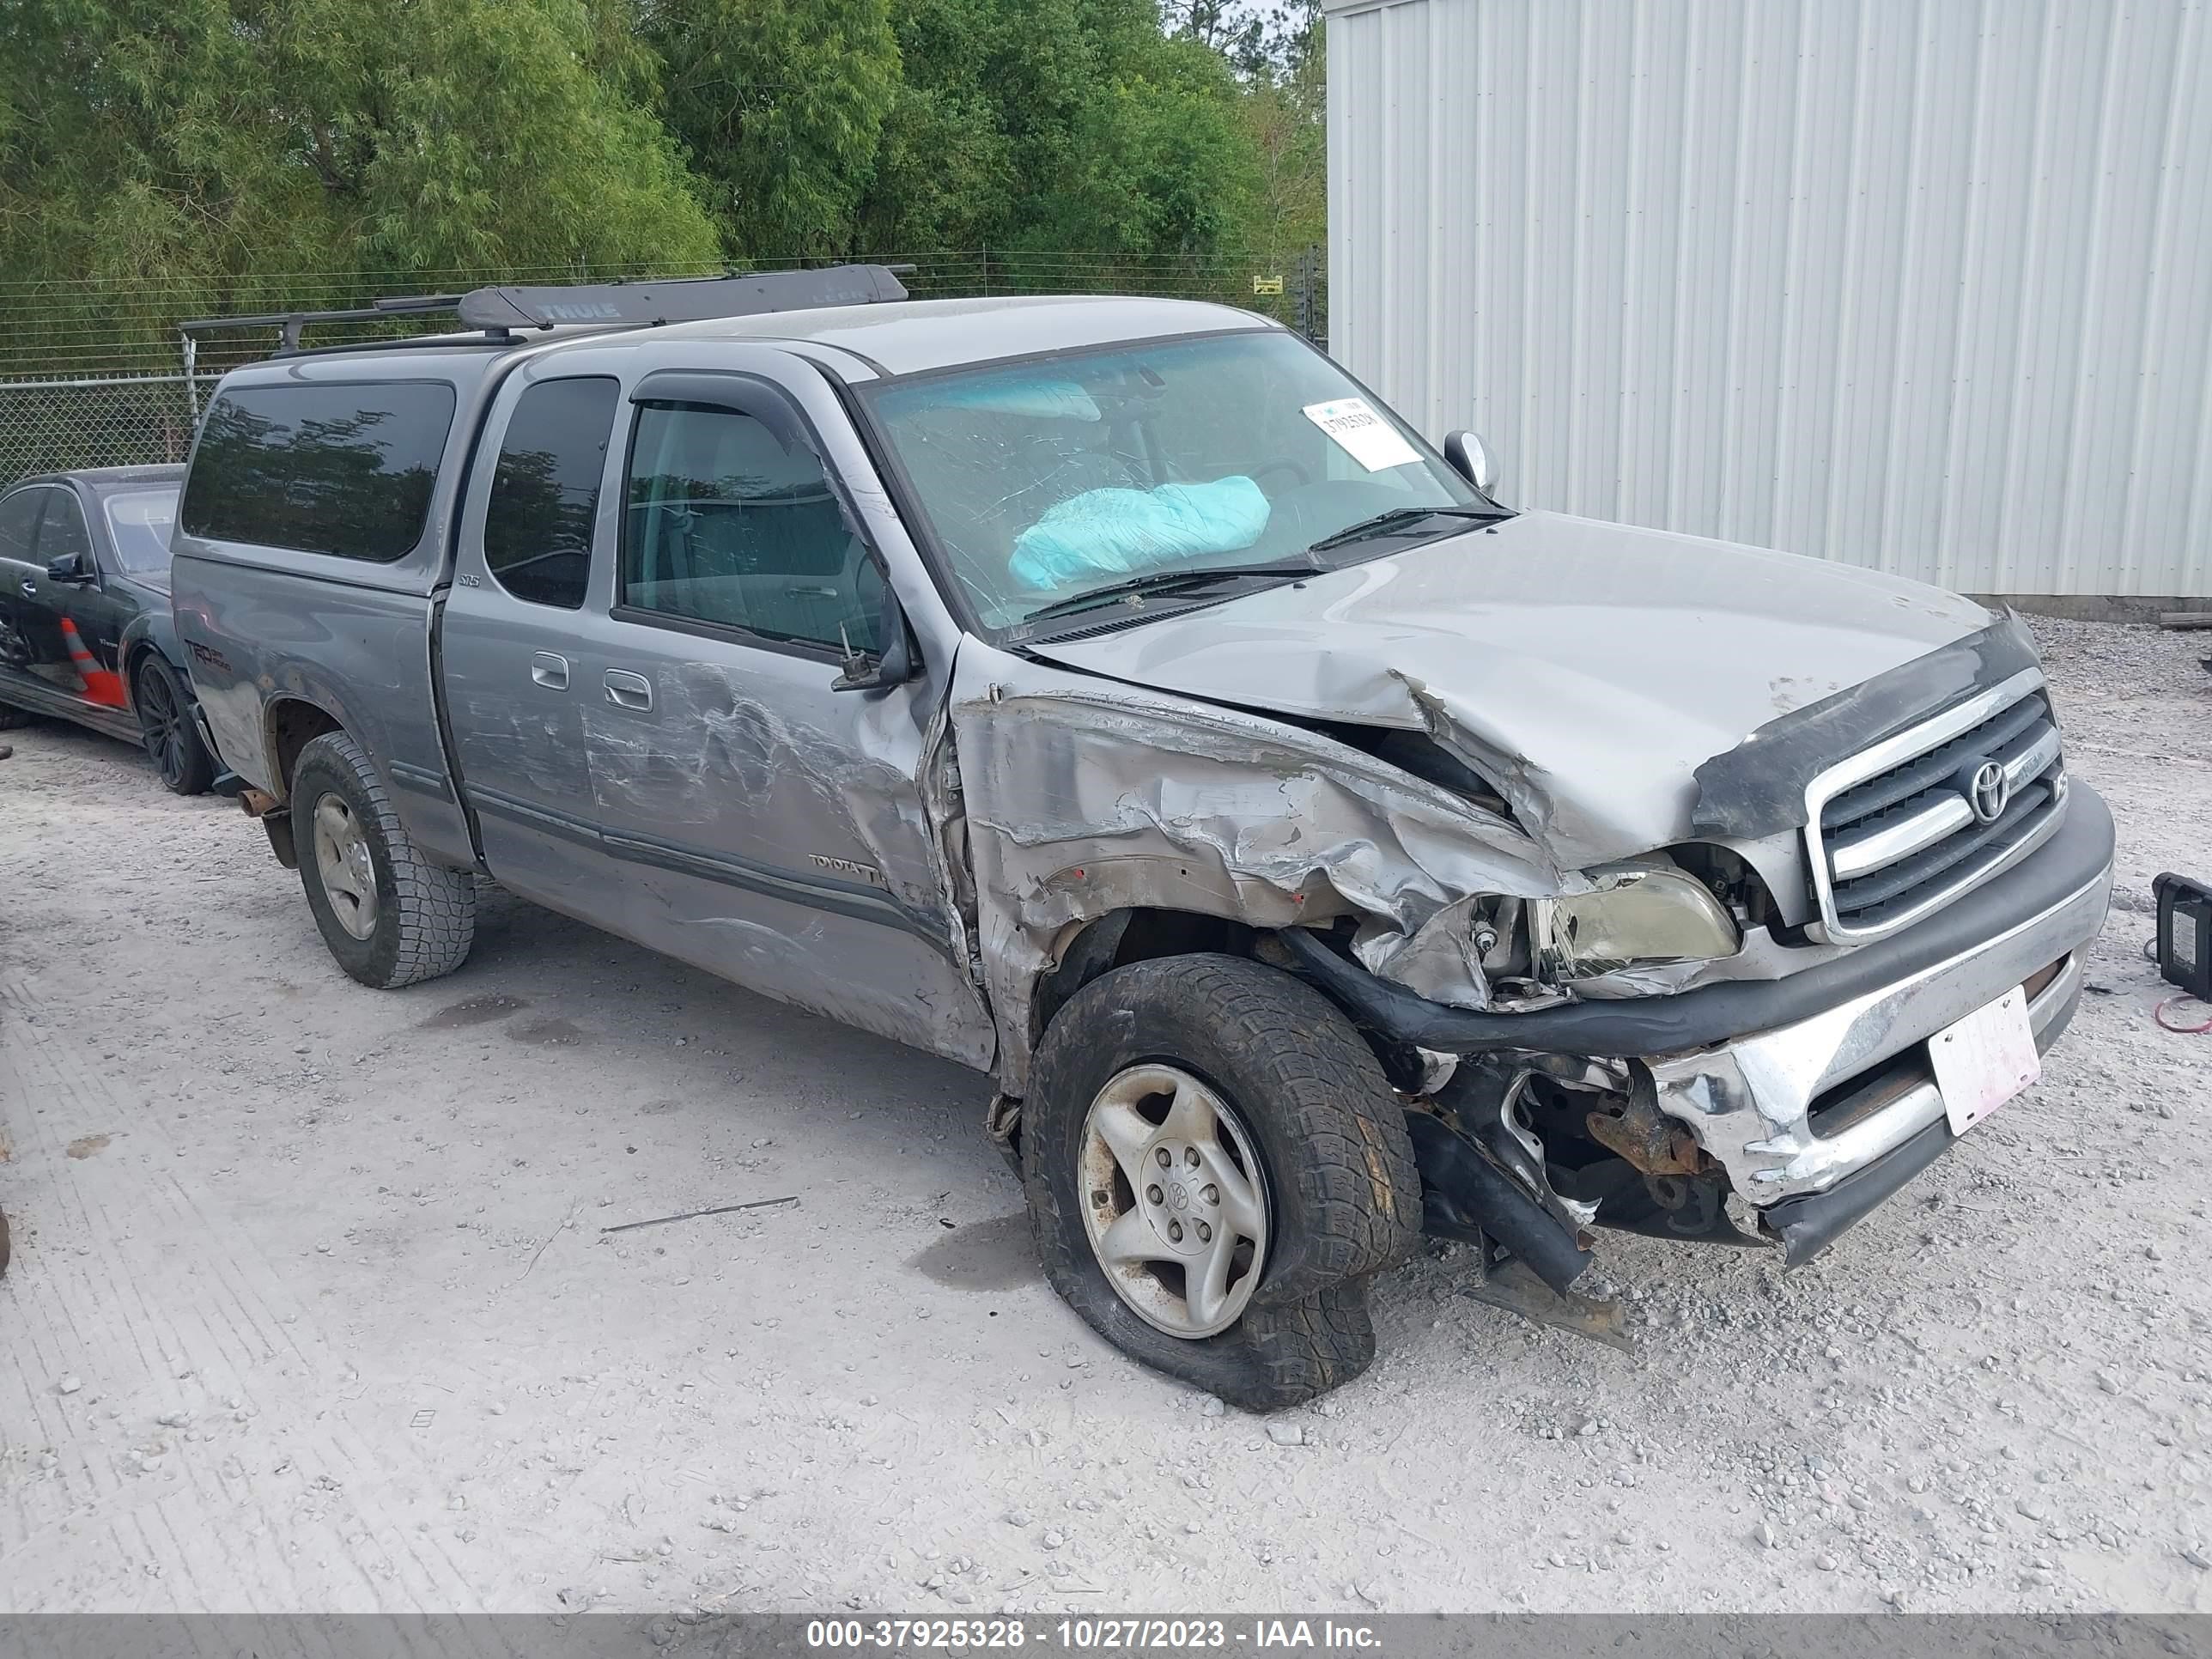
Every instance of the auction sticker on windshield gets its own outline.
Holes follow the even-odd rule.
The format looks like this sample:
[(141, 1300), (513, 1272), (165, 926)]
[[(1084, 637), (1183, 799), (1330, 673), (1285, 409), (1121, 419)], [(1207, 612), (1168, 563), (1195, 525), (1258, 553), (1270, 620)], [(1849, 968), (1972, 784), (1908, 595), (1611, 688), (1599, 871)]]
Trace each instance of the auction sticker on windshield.
[(2040, 1074), (2040, 1058), (2034, 1043), (2023, 991), (2019, 987), (1929, 1039), (1931, 1064), (1953, 1134), (1961, 1134), (2036, 1081)]
[(1419, 456), (1401, 434), (1360, 398), (1332, 400), (1305, 406), (1301, 411), (1367, 471), (1376, 471), (1418, 461)]

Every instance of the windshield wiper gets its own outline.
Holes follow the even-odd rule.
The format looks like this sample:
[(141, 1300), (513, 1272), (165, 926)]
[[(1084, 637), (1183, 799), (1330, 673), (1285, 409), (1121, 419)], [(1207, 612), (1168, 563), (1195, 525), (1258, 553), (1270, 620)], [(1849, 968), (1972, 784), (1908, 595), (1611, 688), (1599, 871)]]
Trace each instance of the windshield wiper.
[(1492, 507), (1443, 506), (1439, 507), (1407, 507), (1393, 508), (1359, 521), (1311, 544), (1308, 551), (1316, 553), (1408, 528), (1425, 519), (1442, 516), (1477, 520), (1501, 519), (1512, 516), (1508, 510)]
[(1077, 613), (1139, 594), (1196, 590), (1244, 577), (1301, 577), (1320, 574), (1320, 568), (1309, 558), (1295, 562), (1164, 570), (1144, 573), (1055, 600), (1030, 613), (1024, 621), (1030, 624)]

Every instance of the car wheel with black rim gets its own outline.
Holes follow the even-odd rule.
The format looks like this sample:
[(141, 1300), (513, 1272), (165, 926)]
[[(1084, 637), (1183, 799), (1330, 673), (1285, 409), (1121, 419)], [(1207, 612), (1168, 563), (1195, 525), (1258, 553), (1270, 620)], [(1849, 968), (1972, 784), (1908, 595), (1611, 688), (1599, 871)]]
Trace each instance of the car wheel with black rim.
[(303, 889), (326, 946), (349, 976), (377, 988), (393, 988), (450, 973), (465, 959), (473, 939), (475, 895), (471, 873), (431, 863), (415, 848), (370, 761), (343, 732), (316, 738), (302, 750), (290, 780), (292, 827)]
[(1242, 958), (1204, 954), (1129, 964), (1093, 981), (1058, 1012), (1040, 1045), (1021, 1122), (1024, 1183), (1048, 1278), (1099, 1334), (1133, 1357), (1249, 1410), (1273, 1410), (1307, 1401), (1357, 1375), (1372, 1359), (1375, 1341), (1365, 1309), (1366, 1279), (1410, 1255), (1419, 1234), (1420, 1190), (1400, 1104), (1374, 1056), (1342, 1015), (1313, 989), (1279, 970)]
[(138, 665), (133, 681), (133, 699), (144, 745), (167, 787), (173, 793), (187, 796), (206, 793), (214, 777), (214, 763), (192, 717), (191, 702), (181, 676), (157, 653), (149, 650)]

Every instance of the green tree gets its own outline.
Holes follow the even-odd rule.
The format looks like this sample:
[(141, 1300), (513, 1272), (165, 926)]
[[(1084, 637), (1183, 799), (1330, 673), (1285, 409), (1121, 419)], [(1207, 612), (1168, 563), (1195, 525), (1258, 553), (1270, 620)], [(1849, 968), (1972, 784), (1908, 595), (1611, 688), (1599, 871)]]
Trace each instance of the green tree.
[(159, 276), (161, 321), (219, 302), (297, 295), (300, 275), (643, 264), (699, 265), (718, 256), (718, 239), (672, 142), (632, 94), (649, 82), (653, 64), (605, 33), (604, 12), (575, 0), (15, 0), (0, 11), (0, 59), (39, 69), (0, 81), (0, 281), (128, 285)]
[(1239, 123), (1245, 91), (1224, 54), (1199, 40), (1165, 36), (1156, 0), (897, 0), (893, 15), (904, 79), (901, 101), (887, 117), (872, 174), (861, 198), (858, 241), (884, 252), (938, 246), (988, 247), (1006, 258), (1016, 283), (1080, 285), (1085, 267), (1039, 259), (1047, 252), (1105, 254), (1097, 279), (1121, 283), (1220, 251), (1237, 240), (1257, 183), (1254, 154)]
[(0, 7), (0, 283), (42, 286), (82, 336), (166, 337), (176, 317), (199, 310), (346, 301), (410, 281), (622, 266), (696, 270), (719, 261), (989, 249), (993, 280), (1044, 288), (1155, 286), (1231, 294), (1238, 261), (1276, 270), (1323, 230), (1323, 102), (1317, 0), (6, 0)]
[(1255, 177), (1242, 239), (1249, 250), (1272, 270), (1279, 270), (1296, 250), (1326, 240), (1327, 206), (1325, 54), (1317, 0), (1297, 0), (1263, 18), (1263, 56), (1249, 77), (1239, 111)]
[(660, 54), (663, 118), (687, 149), (696, 170), (711, 182), (711, 204), (733, 251), (757, 257), (842, 252), (848, 245), (860, 199), (875, 167), (879, 136), (900, 88), (900, 58), (887, 0), (652, 0), (641, 12), (641, 37)]
[(1238, 130), (1237, 88), (1225, 62), (1202, 45), (1153, 38), (1142, 52), (1108, 64), (1072, 125), (1064, 163), (1041, 181), (1017, 246), (1096, 251), (1170, 263), (1221, 250), (1241, 220), (1252, 187), (1251, 156)]

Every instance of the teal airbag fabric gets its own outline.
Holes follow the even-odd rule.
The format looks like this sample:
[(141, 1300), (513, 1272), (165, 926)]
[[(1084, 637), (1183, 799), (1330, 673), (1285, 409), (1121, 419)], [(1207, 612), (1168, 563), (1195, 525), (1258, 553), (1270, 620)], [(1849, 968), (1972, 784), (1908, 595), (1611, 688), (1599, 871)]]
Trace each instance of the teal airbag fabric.
[(1008, 568), (1015, 579), (1032, 589), (1054, 591), (1086, 576), (1137, 573), (1191, 556), (1236, 551), (1254, 544), (1267, 525), (1268, 499), (1249, 477), (1233, 476), (1209, 483), (1164, 485), (1149, 490), (1110, 487), (1088, 490), (1058, 502), (1016, 538)]

